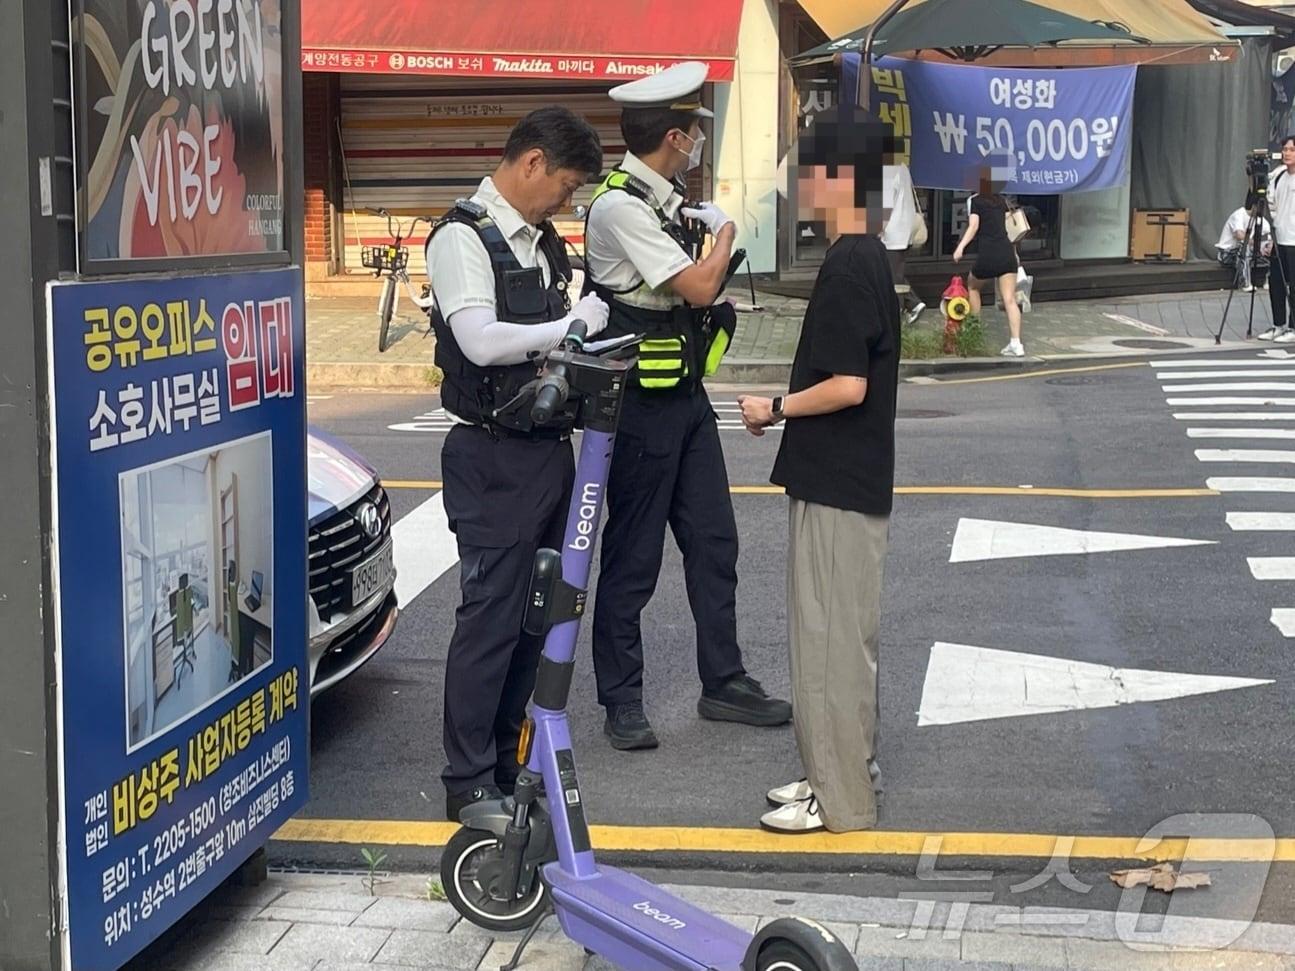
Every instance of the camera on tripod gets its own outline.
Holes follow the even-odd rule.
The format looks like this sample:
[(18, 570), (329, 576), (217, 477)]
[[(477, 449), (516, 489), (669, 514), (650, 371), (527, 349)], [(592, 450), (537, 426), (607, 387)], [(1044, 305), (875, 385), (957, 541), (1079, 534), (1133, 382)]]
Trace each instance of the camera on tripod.
[(1250, 151), (1245, 157), (1245, 170), (1250, 182), (1252, 191), (1258, 194), (1266, 194), (1270, 172), (1281, 159), (1280, 153), (1274, 153), (1264, 149), (1256, 149)]

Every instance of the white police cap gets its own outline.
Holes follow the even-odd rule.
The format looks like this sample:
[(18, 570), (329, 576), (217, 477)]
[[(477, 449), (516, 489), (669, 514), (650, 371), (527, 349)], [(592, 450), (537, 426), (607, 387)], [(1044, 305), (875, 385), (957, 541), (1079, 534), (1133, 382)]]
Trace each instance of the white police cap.
[(644, 108), (667, 108), (679, 111), (686, 111), (699, 118), (713, 118), (713, 113), (701, 105), (701, 89), (708, 75), (708, 66), (703, 62), (691, 61), (677, 64), (656, 74), (614, 87), (609, 92), (610, 97), (625, 109)]

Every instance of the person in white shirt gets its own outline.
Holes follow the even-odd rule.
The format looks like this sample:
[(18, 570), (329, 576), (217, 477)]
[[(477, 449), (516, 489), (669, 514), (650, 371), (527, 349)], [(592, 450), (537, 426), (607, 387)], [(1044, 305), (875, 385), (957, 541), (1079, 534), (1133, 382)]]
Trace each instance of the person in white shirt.
[[(1267, 219), (1256, 220), (1254, 208), (1258, 199), (1251, 193), (1247, 198), (1245, 206), (1237, 209), (1231, 214), (1220, 235), (1216, 248), (1219, 261), (1222, 265), (1235, 268), (1234, 285), (1238, 282), (1245, 291), (1249, 292), (1255, 289), (1251, 271), (1258, 271), (1261, 288), (1266, 284), (1267, 261), (1272, 249), (1272, 235), (1271, 226)], [(1255, 260), (1254, 236), (1258, 233), (1260, 244), (1259, 259)]]
[(916, 321), (927, 306), (913, 291), (905, 276), (906, 256), (918, 214), (911, 175), (907, 165), (890, 156), (883, 167), (883, 184), (882, 189), (884, 210), (889, 213), (879, 236), (885, 246), (896, 286), (908, 288), (899, 291), (903, 315), (903, 323), (906, 327)]
[(602, 171), (601, 140), (589, 123), (561, 106), (531, 112), (512, 129), (497, 167), (470, 199), (460, 200), (435, 226), (427, 244), (427, 264), (434, 300), (435, 362), (442, 371), (441, 404), (455, 422), (444, 441), (441, 462), (443, 508), (459, 553), (461, 600), (455, 613), (444, 673), (443, 746), (447, 820), (458, 821), (465, 806), (510, 795), (518, 773), (517, 754), (526, 707), (535, 684), (542, 639), (523, 631), (522, 622), (536, 550), (561, 546), (574, 474), (571, 427), (557, 424), (535, 429), (508, 408), (537, 374), (539, 358), (560, 342), (578, 318), (592, 337), (607, 327), (609, 308), (596, 295), (570, 302), (571, 271), (564, 244), (551, 219), (569, 206), (573, 194)]
[(1267, 193), (1269, 210), (1272, 220), (1275, 245), (1269, 287), (1273, 327), (1259, 335), (1259, 339), (1285, 343), (1295, 342), (1295, 330), (1288, 326), (1291, 283), (1295, 281), (1295, 133), (1283, 139), (1281, 154), (1283, 166), (1270, 173)]

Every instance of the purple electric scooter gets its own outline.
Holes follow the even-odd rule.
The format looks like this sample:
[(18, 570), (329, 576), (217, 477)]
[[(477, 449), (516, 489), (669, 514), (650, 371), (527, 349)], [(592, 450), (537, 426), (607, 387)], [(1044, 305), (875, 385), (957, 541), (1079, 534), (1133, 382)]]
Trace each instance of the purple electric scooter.
[(524, 626), (528, 632), (546, 637), (532, 701), (533, 719), (525, 725), (518, 758), (524, 765), (511, 798), (469, 805), (441, 858), (442, 885), (449, 901), (468, 921), (491, 931), (527, 930), (505, 971), (516, 969), (525, 948), (543, 920), (554, 911), (567, 937), (626, 971), (858, 971), (849, 950), (828, 930), (806, 919), (779, 919), (754, 936), (627, 872), (598, 864), (592, 851), (566, 711), (579, 626), (588, 598), (587, 586), (626, 379), (639, 337), (604, 343), (596, 353), (584, 352), (585, 325), (577, 320), (562, 343), (547, 355), (541, 374), (520, 396), (499, 410), (513, 424), (542, 426), (558, 420), (583, 430), (563, 549), (537, 551)]

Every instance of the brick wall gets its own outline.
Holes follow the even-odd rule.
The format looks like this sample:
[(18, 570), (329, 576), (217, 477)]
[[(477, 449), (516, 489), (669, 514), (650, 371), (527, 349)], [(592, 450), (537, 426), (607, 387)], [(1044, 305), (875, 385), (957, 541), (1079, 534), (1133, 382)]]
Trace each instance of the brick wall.
[(340, 255), (335, 253), (333, 237), (334, 208), (331, 147), (334, 142), (337, 105), (336, 79), (334, 75), (312, 72), (303, 72), (303, 110), (305, 213), (305, 260), (317, 274), (334, 272)]

